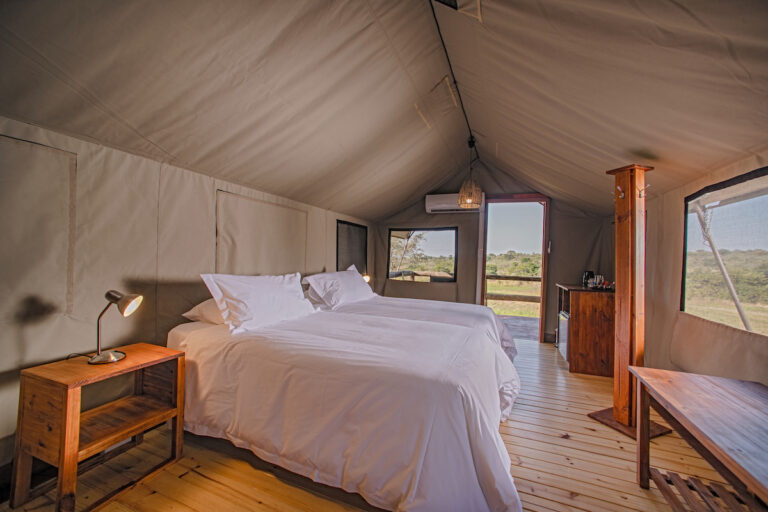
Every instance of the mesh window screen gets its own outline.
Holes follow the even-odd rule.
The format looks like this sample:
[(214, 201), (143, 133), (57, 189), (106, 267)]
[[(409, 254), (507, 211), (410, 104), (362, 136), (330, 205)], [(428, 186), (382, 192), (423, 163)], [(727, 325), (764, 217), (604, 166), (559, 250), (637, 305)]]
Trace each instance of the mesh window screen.
[(351, 265), (355, 265), (359, 273), (367, 273), (367, 227), (341, 220), (337, 220), (337, 271), (345, 270)]
[(768, 335), (768, 221), (768, 167), (706, 188), (686, 198), (686, 245), (683, 281), (682, 310), (697, 316), (735, 327)]

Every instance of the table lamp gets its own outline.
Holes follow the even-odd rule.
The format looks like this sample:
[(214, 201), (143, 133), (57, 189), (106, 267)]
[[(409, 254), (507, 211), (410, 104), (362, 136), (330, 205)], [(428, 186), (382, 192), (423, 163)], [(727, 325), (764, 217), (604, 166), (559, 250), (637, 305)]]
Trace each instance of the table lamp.
[(124, 294), (115, 290), (108, 290), (105, 295), (108, 303), (98, 316), (97, 323), (97, 351), (95, 355), (88, 360), (88, 364), (97, 364), (114, 363), (126, 357), (125, 353), (120, 351), (112, 350), (102, 351), (100, 341), (100, 321), (102, 317), (112, 304), (116, 304), (119, 311), (124, 317), (127, 317), (137, 310), (143, 300), (143, 296), (136, 294)]

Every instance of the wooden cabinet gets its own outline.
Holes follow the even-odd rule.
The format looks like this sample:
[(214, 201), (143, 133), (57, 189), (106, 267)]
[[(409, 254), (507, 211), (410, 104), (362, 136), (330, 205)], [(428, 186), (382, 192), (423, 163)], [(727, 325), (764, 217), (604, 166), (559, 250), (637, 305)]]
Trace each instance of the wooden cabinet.
[[(152, 472), (181, 457), (183, 440), (184, 366), (184, 352), (144, 343), (120, 347), (127, 357), (115, 364), (89, 365), (86, 357), (78, 357), (26, 369), (21, 372), (20, 398), (10, 504), (16, 508), (31, 498), (30, 485), (32, 458), (38, 458), (58, 468), (56, 511), (74, 511), (78, 464), (86, 460), (93, 461), (99, 457), (90, 458), (118, 443), (132, 438), (133, 444), (138, 444), (145, 431), (168, 420), (173, 419), (171, 456)], [(129, 373), (134, 375), (134, 393), (86, 411), (81, 411), (81, 391), (84, 386)], [(117, 491), (103, 498), (111, 498)], [(107, 456), (103, 454), (100, 460), (106, 460)], [(93, 466), (87, 462), (83, 466)]]
[(604, 376), (613, 376), (614, 356), (614, 293), (610, 291), (590, 289), (580, 286), (557, 284), (558, 292), (558, 314), (557, 345), (560, 352), (568, 363), (570, 372)]

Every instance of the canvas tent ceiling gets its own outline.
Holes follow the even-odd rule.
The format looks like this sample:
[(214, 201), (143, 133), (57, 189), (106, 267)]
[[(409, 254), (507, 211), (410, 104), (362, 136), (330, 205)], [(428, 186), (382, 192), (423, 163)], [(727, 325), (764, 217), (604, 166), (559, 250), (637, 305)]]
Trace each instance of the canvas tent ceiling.
[(1, 3), (0, 16), (0, 114), (94, 140), (141, 155), (316, 206), (335, 204), (338, 210), (371, 220), (412, 202), (465, 164), (465, 123), (444, 80), (449, 71), (428, 2), (357, 1), (319, 2), (315, 0), (195, 2), (193, 7), (188, 0), (118, 2), (85, 0), (72, 2), (42, 1)]
[[(448, 67), (427, 0), (367, 0), (195, 3), (180, 0), (115, 2), (101, 1), (57, 1), (2, 2), (0, 13), (0, 114), (5, 115), (303, 202), (373, 220), (385, 219), (465, 169), (467, 131), (448, 79)], [(612, 210), (612, 182), (603, 171), (635, 161), (657, 167), (650, 179), (655, 194), (689, 181), (708, 170), (756, 152), (768, 143), (768, 5), (765, 1), (699, 2), (584, 0), (460, 1), (464, 13), (434, 4), (483, 161), (540, 191), (586, 209), (607, 214)]]
[(517, 0), (513, 2), (481, 1), (483, 21), (442, 8), (436, 11), (482, 158), (499, 168), (507, 170), (542, 192), (599, 211), (612, 212), (613, 182), (603, 172), (633, 162), (651, 165), (657, 170), (648, 176), (652, 196), (690, 181), (712, 169), (753, 154), (768, 144), (768, 3), (761, 0), (725, 2), (580, 0)]

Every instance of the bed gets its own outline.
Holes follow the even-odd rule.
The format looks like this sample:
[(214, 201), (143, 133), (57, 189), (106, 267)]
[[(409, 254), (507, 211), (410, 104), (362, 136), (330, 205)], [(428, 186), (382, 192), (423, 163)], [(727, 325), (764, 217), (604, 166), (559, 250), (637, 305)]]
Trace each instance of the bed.
[[(425, 320), (430, 304), (411, 304), (409, 319), (396, 310), (405, 303), (377, 299), (362, 304), (319, 311), (233, 335), (227, 324), (192, 322), (175, 327), (169, 334), (167, 346), (185, 351), (187, 363), (185, 429), (193, 433), (226, 439), (268, 461), (316, 481), (358, 493), (372, 505), (390, 510), (429, 511), (522, 510), (510, 471), (510, 459), (497, 427), (506, 419), (519, 392), (519, 378), (511, 361), (489, 329)], [(473, 311), (480, 323), (483, 315)]]
[[(504, 324), (493, 312), (490, 308), (479, 305), (428, 300), (386, 297), (375, 295), (370, 299), (344, 304), (338, 307), (333, 311), (396, 318), (418, 320), (464, 326), (482, 331), (490, 339), (499, 344), (512, 361), (517, 353), (513, 338)], [(320, 310), (327, 310), (321, 306)]]

